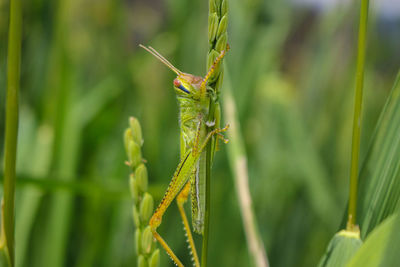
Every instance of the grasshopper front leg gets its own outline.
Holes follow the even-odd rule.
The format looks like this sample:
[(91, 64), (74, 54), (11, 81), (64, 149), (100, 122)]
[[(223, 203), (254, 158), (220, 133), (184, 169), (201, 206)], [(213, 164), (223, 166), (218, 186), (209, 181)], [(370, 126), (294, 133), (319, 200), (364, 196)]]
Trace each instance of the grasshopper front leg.
[(215, 129), (209, 133), (203, 142), (199, 147), (195, 153), (190, 150), (186, 153), (181, 161), (178, 166), (169, 185), (167, 190), (161, 202), (150, 220), (149, 224), (153, 235), (156, 239), (166, 251), (169, 256), (170, 256), (177, 266), (183, 267), (182, 263), (170, 248), (161, 236), (157, 233), (157, 229), (160, 225), (162, 221), (162, 217), (167, 209), (186, 183), (190, 177), (193, 171), (201, 153), (205, 148), (208, 142), (211, 140), (212, 136), (217, 135), (217, 138), (221, 138), (226, 142), (228, 141), (222, 138), (221, 133), (228, 129), (229, 125), (227, 125), (221, 129)]

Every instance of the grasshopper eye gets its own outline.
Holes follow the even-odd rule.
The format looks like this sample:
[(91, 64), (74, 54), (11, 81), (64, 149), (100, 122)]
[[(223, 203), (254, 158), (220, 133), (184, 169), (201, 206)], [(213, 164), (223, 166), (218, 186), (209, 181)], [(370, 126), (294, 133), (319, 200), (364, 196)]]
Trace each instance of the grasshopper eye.
[(190, 91), (186, 89), (178, 79), (174, 79), (174, 83), (173, 81), (175, 87), (183, 91), (184, 91), (184, 92), (189, 94), (190, 92)]

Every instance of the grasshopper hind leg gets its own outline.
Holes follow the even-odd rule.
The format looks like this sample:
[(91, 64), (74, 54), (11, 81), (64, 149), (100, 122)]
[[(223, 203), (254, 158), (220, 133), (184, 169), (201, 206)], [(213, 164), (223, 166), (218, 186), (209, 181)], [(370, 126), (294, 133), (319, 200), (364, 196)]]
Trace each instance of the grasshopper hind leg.
[(174, 253), (172, 250), (164, 240), (157, 232), (158, 231), (153, 230), (152, 232), (154, 237), (164, 249), (171, 258), (174, 263), (179, 267), (184, 267), (184, 265), (182, 263)]
[(189, 180), (186, 184), (185, 186), (179, 194), (176, 199), (178, 207), (182, 220), (184, 227), (185, 232), (189, 246), (190, 251), (192, 256), (192, 260), (194, 264), (194, 266), (199, 267), (200, 267), (200, 263), (199, 260), (192, 233), (191, 232), (189, 222), (186, 215), (184, 208), (184, 204), (187, 202), (191, 187), (191, 181)]

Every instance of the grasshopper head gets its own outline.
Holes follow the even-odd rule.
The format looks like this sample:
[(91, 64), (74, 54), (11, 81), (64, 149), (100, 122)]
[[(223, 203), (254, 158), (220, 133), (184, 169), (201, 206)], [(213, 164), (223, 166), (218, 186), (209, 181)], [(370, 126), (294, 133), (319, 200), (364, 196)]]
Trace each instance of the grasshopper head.
[(177, 74), (177, 78), (175, 78), (173, 82), (175, 91), (178, 96), (180, 96), (195, 99), (200, 99), (202, 94), (200, 88), (206, 84), (202, 85), (203, 81), (202, 77), (189, 74), (182, 72), (174, 66), (166, 59), (152, 47), (146, 47), (142, 45), (138, 45), (150, 53), (158, 59), (169, 68)]
[(200, 87), (203, 80), (203, 78), (199, 76), (196, 76), (191, 74), (181, 73), (175, 78), (173, 82), (175, 91), (179, 96), (187, 97), (195, 99), (198, 99), (200, 96)]

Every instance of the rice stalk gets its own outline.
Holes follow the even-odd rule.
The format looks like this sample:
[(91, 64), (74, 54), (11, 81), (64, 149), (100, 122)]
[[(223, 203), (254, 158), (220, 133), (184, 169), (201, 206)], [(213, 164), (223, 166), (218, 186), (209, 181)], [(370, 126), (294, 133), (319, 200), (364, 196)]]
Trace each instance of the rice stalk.
[(132, 212), (134, 223), (136, 228), (135, 235), (135, 239), (136, 253), (138, 257), (138, 261), (137, 263), (139, 267), (155, 267), (159, 266), (159, 250), (156, 246), (149, 224), (149, 220), (152, 214), (153, 214), (154, 202), (152, 195), (148, 191), (148, 178), (147, 169), (141, 154), (141, 149), (143, 142), (141, 127), (139, 121), (132, 116), (129, 121), (130, 127), (125, 130), (124, 139), (125, 148), (128, 158), (127, 166), (130, 166), (132, 172), (129, 179), (131, 195), (134, 203)]
[[(227, 37), (228, 15), (228, 0), (209, 0), (208, 32), (208, 36), (209, 46), (207, 60), (207, 70), (209, 70), (212, 64), (222, 51), (227, 49)], [(211, 170), (213, 155), (213, 149), (215, 146), (215, 139), (213, 142), (209, 142), (206, 149), (206, 187), (204, 223), (204, 227), (201, 262), (201, 266), (205, 267), (207, 266), (208, 244), (209, 234), (210, 200), (210, 192)], [(209, 78), (208, 86), (215, 90), (217, 97), (216, 101), (210, 101), (209, 116), (208, 121), (216, 121), (215, 114), (213, 111), (220, 108), (218, 102), (219, 90), (221, 87), (223, 79), (223, 65), (221, 61)], [(218, 122), (216, 122), (216, 127), (219, 127)]]
[(1, 241), (9, 266), (14, 266), (14, 243), (15, 197), (16, 171), (16, 158), (17, 148), (18, 126), (18, 113), (20, 69), (21, 51), (22, 25), (22, 5), (20, 0), (10, 0), (10, 17), (9, 32), (8, 55), (7, 84), (6, 109), (5, 149), (4, 164), (4, 194), (2, 202), (2, 212)]
[(362, 102), (364, 73), (366, 40), (368, 17), (369, 0), (362, 0), (361, 2), (359, 31), (358, 42), (358, 50), (357, 61), (356, 78), (355, 99), (352, 143), (351, 162), (350, 179), (349, 202), (347, 228), (348, 231), (355, 227), (356, 220), (357, 200), (358, 179), (359, 169), (359, 151), (360, 143), (361, 121)]

